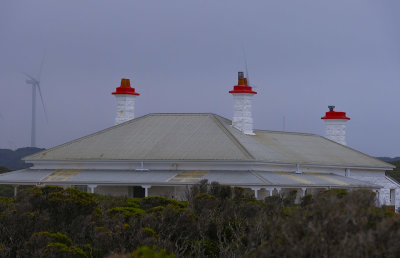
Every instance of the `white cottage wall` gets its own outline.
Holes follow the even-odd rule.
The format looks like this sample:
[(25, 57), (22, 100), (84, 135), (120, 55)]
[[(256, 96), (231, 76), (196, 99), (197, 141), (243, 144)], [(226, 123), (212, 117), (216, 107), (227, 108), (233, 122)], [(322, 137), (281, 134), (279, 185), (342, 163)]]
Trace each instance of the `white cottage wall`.
[(391, 189), (394, 189), (395, 193), (395, 201), (394, 203), (396, 212), (400, 207), (400, 184), (389, 178), (385, 176), (385, 172), (358, 171), (353, 171), (350, 177), (356, 179), (361, 180), (375, 184), (383, 186), (383, 188), (379, 190), (378, 199), (379, 197), (379, 205), (392, 205), (391, 201), (390, 192)]
[(162, 196), (167, 198), (171, 198), (179, 200), (183, 200), (186, 196), (187, 186), (152, 186), (149, 190), (149, 196)]
[(173, 194), (173, 187), (155, 186), (151, 186), (153, 187), (149, 188), (149, 196), (162, 196), (167, 198), (171, 198)]
[(128, 196), (129, 192), (128, 190), (128, 186), (97, 186), (94, 191), (95, 193), (104, 195), (115, 196)]

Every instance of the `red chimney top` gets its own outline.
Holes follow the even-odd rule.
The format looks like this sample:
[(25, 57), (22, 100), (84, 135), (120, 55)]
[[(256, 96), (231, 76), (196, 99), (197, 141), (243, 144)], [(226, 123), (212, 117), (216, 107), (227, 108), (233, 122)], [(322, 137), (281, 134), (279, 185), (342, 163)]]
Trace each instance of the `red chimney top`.
[(135, 88), (132, 88), (130, 85), (130, 80), (128, 79), (122, 78), (120, 87), (116, 88), (116, 91), (111, 94), (115, 95), (122, 94), (134, 95), (138, 96), (140, 95), (139, 93), (135, 92)]
[(229, 93), (242, 93), (257, 94), (257, 92), (253, 91), (251, 86), (247, 85), (247, 78), (244, 77), (244, 73), (242, 72), (238, 72), (238, 85), (234, 86), (234, 88), (231, 92), (230, 90)]
[(324, 117), (321, 117), (321, 119), (343, 119), (350, 120), (350, 118), (346, 116), (346, 113), (344, 112), (338, 112), (334, 111), (335, 106), (328, 106), (329, 110)]

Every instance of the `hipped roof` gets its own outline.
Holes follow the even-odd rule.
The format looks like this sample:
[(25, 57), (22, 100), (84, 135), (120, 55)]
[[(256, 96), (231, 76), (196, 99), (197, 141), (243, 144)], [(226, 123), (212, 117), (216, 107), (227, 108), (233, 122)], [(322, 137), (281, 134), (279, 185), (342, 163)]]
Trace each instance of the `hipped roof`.
[(24, 158), (24, 160), (31, 162), (42, 160), (125, 160), (140, 161), (153, 160), (216, 161), (249, 161), (290, 164), (310, 164), (349, 167), (362, 167), (385, 168), (391, 169), (393, 166), (367, 155), (317, 135), (311, 134), (255, 130), (255, 135), (247, 135), (231, 126), (231, 121), (218, 115), (206, 113), (198, 113), (194, 114), (149, 114), (109, 128), (104, 130)]

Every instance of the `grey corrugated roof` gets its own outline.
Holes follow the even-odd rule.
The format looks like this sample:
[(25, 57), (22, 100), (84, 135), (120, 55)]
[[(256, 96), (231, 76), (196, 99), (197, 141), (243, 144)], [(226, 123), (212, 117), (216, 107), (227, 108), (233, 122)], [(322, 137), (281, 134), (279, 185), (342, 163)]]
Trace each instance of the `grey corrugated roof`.
[(67, 180), (73, 182), (78, 182), (82, 183), (87, 182), (94, 182), (106, 184), (108, 183), (127, 184), (131, 183), (142, 184), (146, 183), (150, 184), (155, 183), (163, 183), (167, 182), (171, 178), (173, 177), (179, 172), (175, 171), (135, 171), (101, 170), (86, 170), (81, 172), (77, 175)]
[(205, 176), (201, 179), (206, 179), (210, 182), (219, 182), (220, 184), (229, 185), (266, 185), (266, 183), (258, 177), (251, 172), (249, 171), (212, 171)]
[(318, 135), (299, 133), (278, 132), (261, 130), (256, 130), (254, 136), (244, 134), (231, 126), (231, 121), (215, 114), (150, 114), (73, 141), (24, 158), (29, 161), (42, 160), (176, 160), (254, 161), (277, 163), (302, 164), (332, 165), (346, 167), (359, 167), (392, 168), (393, 166), (347, 147), (336, 143)]
[(0, 174), (0, 184), (9, 184), (10, 182), (17, 183), (34, 183), (39, 182), (44, 178), (45, 178), (55, 171), (53, 170), (40, 170), (22, 169), (24, 170), (15, 171), (7, 173)]
[(33, 155), (25, 158), (29, 160), (35, 160), (39, 159), (46, 160), (91, 159), (124, 160), (247, 160), (252, 158), (229, 133), (227, 133), (223, 125), (211, 114), (151, 114), (127, 122), (79, 139)]
[(266, 180), (272, 185), (291, 186), (303, 186), (312, 187), (325, 186), (341, 188), (356, 187), (379, 188), (380, 186), (376, 184), (373, 184), (363, 181), (348, 177), (341, 176), (336, 174), (331, 174), (314, 172), (300, 173), (294, 173), (274, 171), (260, 171), (262, 172), (256, 171), (258, 172), (254, 172)]
[[(276, 162), (285, 162), (304, 164), (324, 164), (344, 166), (378, 167), (394, 167), (389, 164), (350, 148), (342, 145), (320, 136), (310, 134), (288, 133), (265, 131), (258, 130), (252, 138), (266, 146), (271, 150), (268, 156), (261, 152), (257, 152), (257, 159), (263, 159), (267, 158)], [(271, 155), (272, 152), (276, 155)]]
[(18, 171), (7, 173), (0, 175), (0, 184), (10, 184), (19, 183), (45, 185), (84, 185), (88, 184), (103, 185), (186, 185), (195, 184), (206, 178), (209, 182), (218, 182), (225, 185), (240, 186), (276, 187), (293, 188), (306, 187), (361, 188), (380, 188), (382, 186), (351, 178), (340, 176), (335, 174), (319, 173), (307, 173), (299, 174), (288, 172), (266, 171), (205, 171), (132, 171), (110, 170), (68, 170), (64, 169), (54, 170), (41, 170), (26, 169)]

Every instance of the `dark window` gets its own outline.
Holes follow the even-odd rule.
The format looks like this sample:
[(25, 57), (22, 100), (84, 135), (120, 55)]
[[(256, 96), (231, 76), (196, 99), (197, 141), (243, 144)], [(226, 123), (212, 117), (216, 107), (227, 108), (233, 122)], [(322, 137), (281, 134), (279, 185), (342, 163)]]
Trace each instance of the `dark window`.
[(395, 205), (395, 196), (396, 198), (395, 193), (395, 189), (390, 189), (390, 203), (391, 205)]
[(145, 189), (140, 186), (133, 186), (132, 189), (133, 196), (132, 197), (142, 198), (145, 197)]
[(86, 192), (88, 192), (88, 188), (87, 185), (74, 185), (73, 188), (74, 188), (81, 191)]

